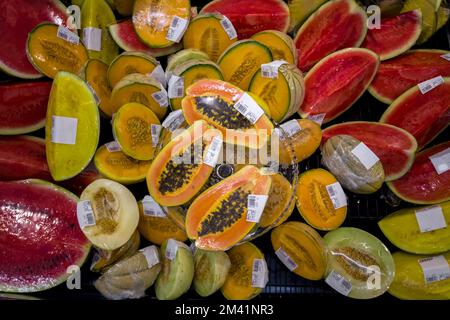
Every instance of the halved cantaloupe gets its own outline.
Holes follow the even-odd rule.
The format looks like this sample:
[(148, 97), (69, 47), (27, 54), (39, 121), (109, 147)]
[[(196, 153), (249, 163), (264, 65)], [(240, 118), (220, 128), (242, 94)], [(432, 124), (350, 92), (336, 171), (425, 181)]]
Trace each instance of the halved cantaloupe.
[(283, 60), (291, 64), (297, 65), (298, 57), (297, 50), (294, 43), (293, 39), (287, 35), (287, 34), (277, 30), (266, 30), (258, 33), (252, 36), (251, 38), (269, 47), (273, 57), (273, 60)]
[(100, 60), (96, 59), (91, 59), (85, 64), (83, 75), (85, 80), (91, 87), (98, 98), (99, 102), (99, 107), (101, 114), (110, 117), (112, 116), (111, 89), (108, 84), (107, 75), (108, 66)]

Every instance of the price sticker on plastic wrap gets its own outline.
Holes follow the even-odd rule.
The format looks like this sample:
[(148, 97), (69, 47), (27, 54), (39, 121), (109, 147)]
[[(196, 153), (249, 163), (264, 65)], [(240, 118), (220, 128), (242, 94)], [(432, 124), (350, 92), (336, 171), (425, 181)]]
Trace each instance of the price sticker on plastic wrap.
[(325, 280), (326, 283), (335, 290), (345, 296), (349, 295), (352, 289), (352, 287), (351, 283), (340, 274), (334, 270), (330, 272), (330, 273)]
[(159, 64), (158, 64), (149, 75), (151, 77), (155, 79), (159, 82), (165, 87), (166, 87), (166, 78), (165, 73), (161, 65)]
[(334, 207), (336, 210), (341, 208), (347, 206), (347, 199), (343, 189), (339, 182), (337, 182), (326, 186), (326, 189), (332, 202)]
[(169, 239), (167, 242), (165, 254), (166, 258), (170, 260), (174, 260), (176, 257), (179, 247), (182, 247), (188, 250), (190, 250), (190, 248), (185, 244), (181, 242), (177, 241), (173, 239)]
[(442, 58), (448, 61), (450, 61), (450, 53), (446, 53), (448, 54), (441, 55)]
[(157, 247), (153, 245), (151, 246), (149, 246), (140, 250), (139, 251), (145, 256), (148, 266), (148, 268), (151, 268), (159, 263), (160, 263), (159, 253)]
[(418, 210), (415, 211), (416, 218), (421, 232), (424, 233), (446, 228), (447, 224), (443, 212), (442, 207), (438, 205)]
[(419, 263), (423, 271), (426, 284), (427, 283), (431, 283), (445, 280), (450, 278), (450, 268), (449, 264), (444, 256), (440, 255), (440, 256), (431, 257), (418, 260)]
[(60, 25), (58, 28), (57, 33), (57, 37), (62, 39), (72, 44), (79, 44), (80, 39), (78, 35), (72, 32), (64, 26)]
[(295, 270), (298, 266), (292, 258), (286, 253), (282, 247), (280, 247), (275, 253), (276, 255), (280, 260), (291, 272)]
[(180, 77), (175, 75), (172, 75), (169, 80), (168, 85), (168, 96), (170, 99), (177, 98), (182, 98), (184, 95), (185, 88), (184, 87), (184, 77)]
[(238, 101), (234, 104), (234, 108), (246, 118), (253, 124), (255, 124), (264, 113), (264, 112), (252, 97), (246, 93), (244, 93)]
[(269, 63), (262, 64), (261, 67), (261, 73), (262, 77), (266, 78), (277, 79), (278, 77), (278, 73), (279, 67), (285, 64), (287, 64), (287, 62), (283, 60), (276, 60)]
[(228, 36), (230, 40), (236, 39), (237, 37), (237, 33), (233, 25), (229, 19), (225, 16), (224, 16), (222, 20), (220, 22), (224, 30)]
[(280, 126), (289, 138), (292, 137), (302, 130), (302, 129), (297, 120), (295, 119), (294, 119), (285, 123), (280, 125)]
[(367, 170), (369, 170), (380, 160), (376, 154), (365, 144), (361, 142), (351, 151), (353, 155), (355, 155)]
[(83, 29), (83, 43), (88, 50), (97, 51), (101, 51), (102, 39), (102, 29), (92, 27), (88, 27)]
[(105, 144), (106, 148), (110, 153), (117, 152), (121, 151), (121, 148), (117, 141), (113, 141)]
[(259, 288), (265, 288), (266, 285), (268, 281), (268, 270), (267, 265), (264, 259), (254, 259), (253, 261), (252, 276), (252, 287)]
[(188, 26), (189, 22), (189, 20), (176, 16), (174, 16), (172, 20), (166, 36), (166, 39), (177, 43), (180, 42), (180, 41)]
[(158, 91), (151, 94), (152, 98), (158, 103), (160, 107), (165, 108), (169, 107), (168, 106), (168, 102), (167, 91), (166, 93), (165, 89), (161, 88), (161, 91)]
[(444, 173), (450, 170), (450, 148), (448, 148), (434, 155), (429, 158), (435, 168), (436, 171), (439, 175)]
[(73, 145), (76, 143), (77, 129), (78, 119), (69, 117), (57, 116), (52, 116), (51, 142), (59, 144), (64, 144)]
[(82, 200), (84, 201), (79, 201), (77, 204), (77, 217), (80, 228), (84, 228), (90, 226), (95, 226), (96, 224), (95, 216), (93, 210), (91, 202), (88, 200)]
[(326, 113), (320, 113), (322, 114), (310, 115), (306, 118), (316, 123), (320, 126), (322, 125), (324, 120), (326, 116)]
[(444, 83), (444, 80), (442, 76), (438, 76), (438, 77), (433, 78), (418, 84), (419, 89), (423, 95), (424, 94), (425, 94), (442, 84)]
[(157, 217), (166, 217), (166, 215), (164, 211), (161, 207), (151, 196), (147, 195), (142, 201), (144, 215), (148, 216)]
[(198, 248), (197, 247), (195, 244), (195, 242), (192, 242), (190, 246), (189, 247), (193, 255), (195, 255), (197, 251)]
[(161, 131), (162, 130), (162, 126), (157, 124), (151, 124), (151, 130), (152, 142), (152, 146), (155, 147), (158, 145)]
[(162, 125), (164, 128), (172, 132), (173, 132), (178, 129), (185, 120), (182, 110), (177, 110), (170, 113), (163, 122)]
[(266, 204), (267, 203), (268, 195), (256, 195), (250, 194), (247, 198), (247, 215), (246, 220), (250, 222), (259, 223)]
[(207, 164), (208, 166), (215, 167), (219, 159), (220, 153), (222, 149), (223, 144), (223, 140), (222, 139), (218, 137), (214, 137), (211, 142), (211, 143), (207, 149), (207, 150), (203, 163)]

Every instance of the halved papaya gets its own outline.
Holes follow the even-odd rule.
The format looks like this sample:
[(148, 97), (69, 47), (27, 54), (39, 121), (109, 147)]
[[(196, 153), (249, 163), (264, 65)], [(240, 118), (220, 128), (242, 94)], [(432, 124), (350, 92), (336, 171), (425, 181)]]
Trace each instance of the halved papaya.
[(139, 73), (145, 75), (150, 75), (155, 69), (159, 64), (157, 60), (153, 57), (144, 53), (140, 52), (124, 52), (116, 57), (111, 63), (108, 70), (108, 81), (111, 88), (114, 88), (119, 81), (126, 76), (130, 74)]
[(266, 30), (258, 33), (252, 36), (251, 38), (269, 47), (273, 57), (273, 60), (283, 60), (291, 64), (297, 65), (298, 59), (297, 49), (296, 48), (293, 39), (285, 33), (277, 30)]
[(158, 154), (154, 159), (147, 175), (147, 184), (150, 194), (155, 201), (163, 206), (178, 206), (186, 203), (192, 199), (201, 189), (207, 181), (213, 170), (211, 166), (203, 162), (203, 156), (214, 137), (220, 137), (220, 132), (211, 128), (205, 121), (198, 121), (167, 144)]
[(29, 60), (38, 71), (50, 78), (54, 78), (59, 71), (66, 71), (77, 75), (81, 72), (83, 67), (88, 59), (88, 52), (82, 43), (78, 39), (78, 43), (74, 42), (69, 42), (58, 36), (58, 25), (44, 22), (38, 25), (29, 33), (27, 43), (27, 55)]
[(144, 181), (151, 164), (151, 161), (139, 161), (128, 156), (121, 151), (110, 151), (105, 144), (98, 149), (94, 157), (94, 164), (98, 171), (105, 177), (111, 180), (124, 184), (132, 184)]
[[(339, 184), (334, 176), (329, 172), (323, 169), (313, 169), (305, 172), (299, 176), (296, 193), (297, 199), (297, 207), (300, 213), (307, 223), (313, 227), (320, 230), (332, 230), (338, 228), (345, 220), (347, 213), (347, 205), (345, 197), (342, 190), (336, 191), (329, 186)], [(343, 198), (339, 199), (338, 194), (340, 191)], [(334, 196), (336, 200), (332, 199)]]
[(159, 119), (157, 117), (150, 109), (143, 105), (138, 103), (128, 103), (121, 107), (114, 117), (112, 125), (114, 137), (120, 146), (123, 152), (134, 159), (144, 161), (153, 159), (159, 139), (160, 129), (161, 128)]
[[(167, 47), (177, 42), (175, 38), (181, 38), (185, 30), (181, 21), (189, 22), (191, 11), (190, 0), (161, 0), (157, 1), (149, 0), (136, 0), (134, 5), (133, 14), (133, 22), (134, 28), (139, 37), (144, 43), (150, 47), (155, 48)], [(179, 32), (175, 32), (178, 28), (180, 28)]]
[(269, 48), (263, 44), (255, 40), (247, 39), (249, 40), (241, 40), (233, 44), (226, 49), (218, 59), (218, 64), (220, 67), (224, 76), (225, 80), (239, 87), (244, 90), (248, 90), (251, 79), (261, 66), (261, 65), (272, 61), (273, 59), (272, 54)]
[(208, 189), (198, 196), (190, 206), (187, 213), (186, 220), (186, 231), (189, 238), (195, 241), (196, 246), (201, 249), (217, 251), (222, 250), (226, 250), (233, 246), (243, 239), (258, 223), (247, 220), (248, 206), (248, 199), (249, 195), (269, 195), (271, 184), (271, 177), (263, 174), (261, 170), (254, 166), (248, 165), (237, 172)]
[[(232, 44), (237, 41), (237, 35), (231, 22), (222, 15), (218, 13), (206, 13), (204, 14), (200, 14), (191, 21), (187, 30), (183, 38), (183, 42), (184, 48), (193, 48), (198, 49), (208, 54), (212, 61), (217, 61), (221, 54)], [(227, 33), (227, 29), (234, 33), (234, 35)]]
[[(237, 139), (243, 140), (245, 145), (251, 148), (258, 148), (266, 144), (268, 138), (271, 134), (273, 129), (273, 124), (267, 116), (262, 114), (257, 121), (253, 123), (235, 108), (237, 102), (244, 96), (245, 92), (233, 85), (224, 81), (204, 79), (197, 82), (190, 86), (186, 92), (186, 96), (182, 102), (182, 108), (186, 121), (190, 124), (197, 120), (203, 119), (218, 129), (223, 133), (225, 141), (235, 144)], [(253, 103), (257, 104), (254, 99)]]
[(107, 75), (108, 65), (100, 60), (96, 59), (91, 59), (85, 64), (83, 75), (85, 80), (91, 87), (99, 100), (99, 108), (102, 114), (108, 117), (111, 117), (113, 112), (112, 108), (111, 97), (111, 89), (108, 84)]
[(160, 83), (153, 78), (146, 75), (135, 73), (126, 76), (119, 81), (113, 89), (111, 97), (113, 113), (117, 112), (125, 104), (133, 102), (141, 104), (147, 107), (157, 115), (159, 119), (162, 119), (166, 113), (168, 108), (167, 92), (162, 88)]

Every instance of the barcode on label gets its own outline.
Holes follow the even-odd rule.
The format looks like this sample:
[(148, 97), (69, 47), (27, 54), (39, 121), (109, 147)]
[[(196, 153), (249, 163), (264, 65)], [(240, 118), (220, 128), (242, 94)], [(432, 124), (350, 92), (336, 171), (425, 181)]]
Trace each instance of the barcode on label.
[(424, 278), (426, 283), (430, 283), (450, 279), (450, 267), (448, 262), (442, 254), (441, 256), (437, 256), (418, 260), (419, 263), (422, 269), (424, 274)]
[(148, 268), (151, 268), (159, 263), (160, 263), (159, 253), (157, 247), (153, 245), (151, 246), (149, 246), (140, 250), (139, 250), (145, 257), (147, 262)]
[(117, 142), (118, 141), (113, 141), (111, 142), (105, 144), (105, 145), (108, 151), (111, 152), (117, 152), (121, 151), (121, 147), (120, 146)]
[(435, 168), (436, 171), (439, 175), (444, 173), (450, 170), (450, 148), (448, 148), (434, 155), (429, 158)]
[(442, 84), (444, 83), (444, 80), (442, 76), (437, 76), (439, 77), (436, 77), (418, 84), (419, 89), (423, 95), (430, 91)]
[(321, 126), (326, 116), (326, 113), (320, 113), (322, 114), (310, 115), (307, 118), (307, 119), (312, 121), (315, 122)]
[(161, 207), (151, 196), (147, 195), (142, 201), (142, 203), (144, 215), (148, 216), (166, 218), (166, 215), (164, 211)]
[(87, 82), (87, 85), (90, 90), (91, 91), (93, 95), (97, 105), (99, 105), (101, 101), (97, 94), (93, 88), (90, 83)]
[(174, 98), (180, 98), (184, 96), (184, 77), (180, 77), (173, 74), (169, 80), (168, 87), (168, 94), (169, 98), (173, 99)]
[(161, 107), (165, 108), (168, 107), (168, 99), (167, 94), (163, 88), (161, 91), (155, 92), (152, 95), (153, 98), (160, 106)]
[(349, 295), (352, 289), (352, 287), (351, 283), (340, 274), (335, 271), (331, 271), (330, 273), (325, 280), (326, 283), (335, 290), (345, 296)]
[(259, 223), (266, 204), (268, 197), (268, 195), (255, 195), (251, 194), (247, 196), (247, 215), (246, 220), (250, 222)]
[(420, 231), (423, 233), (432, 231), (446, 228), (447, 224), (443, 212), (442, 207), (438, 205), (418, 210), (415, 211), (416, 218), (419, 226)]
[(89, 200), (85, 200), (77, 203), (77, 217), (80, 227), (80, 228), (84, 228), (88, 226), (94, 226), (96, 223), (94, 214), (92, 206), (90, 201)]
[(151, 124), (151, 129), (152, 143), (153, 147), (156, 147), (158, 145), (161, 131), (162, 130), (162, 126), (157, 124)]
[(205, 158), (203, 162), (209, 166), (213, 167), (213, 169), (216, 165), (219, 159), (220, 153), (222, 149), (223, 141), (222, 139), (218, 137), (214, 137), (209, 146), (206, 153)]
[(442, 55), (441, 56), (442, 58), (448, 61), (450, 61), (450, 53)]
[(227, 34), (230, 40), (237, 38), (237, 33), (233, 25), (230, 20), (226, 17), (224, 16), (220, 23)]
[(264, 112), (260, 107), (254, 100), (253, 98), (246, 93), (244, 93), (240, 99), (234, 104), (234, 108), (246, 118), (253, 124), (255, 124), (264, 113)]
[(334, 207), (336, 210), (343, 207), (347, 206), (347, 200), (344, 192), (339, 182), (337, 182), (326, 186), (326, 189), (329, 195)]
[(77, 129), (78, 119), (76, 118), (57, 116), (52, 116), (51, 140), (53, 143), (73, 145), (76, 143)]
[(295, 270), (298, 266), (292, 258), (286, 253), (282, 247), (280, 247), (275, 253), (276, 255), (280, 260), (291, 272)]
[(172, 20), (168, 31), (165, 39), (178, 43), (181, 39), (188, 26), (189, 22), (188, 20), (177, 16), (174, 16)]
[(365, 144), (361, 142), (351, 151), (353, 155), (355, 155), (364, 167), (368, 170), (369, 170), (379, 161), (380, 161), (376, 154), (369, 148)]
[(162, 125), (163, 127), (172, 132), (178, 129), (185, 120), (184, 117), (182, 110), (178, 110), (171, 112), (163, 122)]
[(263, 64), (261, 66), (261, 72), (263, 77), (266, 78), (277, 79), (278, 77), (278, 70), (281, 65), (286, 64), (287, 64), (287, 62), (283, 60), (276, 60), (269, 63)]
[(101, 51), (102, 37), (102, 29), (90, 27), (83, 29), (83, 43), (88, 50), (97, 51)]
[(296, 134), (302, 130), (302, 129), (297, 120), (295, 119), (293, 119), (281, 125), (280, 126), (284, 132), (288, 137), (292, 137)]
[(72, 32), (64, 26), (60, 25), (58, 28), (57, 33), (57, 37), (62, 39), (72, 44), (79, 44), (79, 36)]
[(266, 285), (268, 280), (268, 272), (267, 265), (264, 259), (254, 259), (253, 261), (252, 278), (252, 287), (261, 288), (265, 288)]

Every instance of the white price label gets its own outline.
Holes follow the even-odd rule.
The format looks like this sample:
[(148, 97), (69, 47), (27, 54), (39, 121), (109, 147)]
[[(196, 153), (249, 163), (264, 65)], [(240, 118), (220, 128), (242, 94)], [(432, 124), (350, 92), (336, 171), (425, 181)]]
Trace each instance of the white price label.
[(246, 118), (253, 124), (255, 124), (264, 113), (264, 112), (252, 97), (246, 93), (244, 93), (240, 99), (234, 104), (234, 108)]
[(447, 224), (441, 206), (437, 205), (438, 206), (434, 206), (415, 211), (416, 218), (421, 232), (424, 233), (432, 231), (446, 228)]
[(108, 151), (108, 152), (112, 153), (113, 152), (117, 152), (121, 151), (121, 148), (117, 141), (113, 141), (111, 142), (105, 144), (105, 145)]
[(91, 203), (88, 199), (83, 201), (79, 201), (77, 204), (77, 217), (80, 228), (84, 228), (90, 226), (95, 226), (96, 224), (95, 217)]
[(172, 132), (178, 129), (185, 120), (182, 110), (177, 110), (170, 113), (163, 122), (162, 125), (164, 128)]
[(444, 83), (444, 80), (442, 76), (437, 76), (439, 77), (436, 77), (418, 84), (419, 89), (423, 95), (424, 94), (425, 94), (442, 84)]
[(173, 239), (169, 239), (167, 242), (165, 254), (166, 258), (170, 260), (174, 260), (176, 257), (179, 247), (182, 247), (188, 250), (190, 250), (190, 249), (187, 245), (183, 243)]
[(256, 195), (250, 194), (247, 198), (247, 215), (246, 220), (250, 222), (259, 223), (266, 204), (268, 197), (268, 195)]
[(427, 283), (431, 283), (448, 279), (450, 278), (450, 267), (445, 257), (441, 255), (439, 256), (422, 259), (418, 261), (423, 271), (426, 284)]
[(159, 252), (157, 247), (153, 245), (151, 246), (149, 246), (140, 250), (139, 251), (145, 256), (148, 266), (148, 268), (151, 268), (159, 263), (160, 263)]
[(286, 253), (282, 247), (280, 247), (275, 253), (276, 255), (280, 260), (291, 272), (295, 270), (298, 266), (292, 258)]
[(155, 79), (162, 84), (163, 87), (166, 87), (166, 78), (165, 73), (161, 65), (159, 64), (158, 64), (149, 75)]
[(166, 215), (164, 211), (161, 207), (151, 196), (147, 195), (142, 201), (144, 215), (148, 216), (157, 217), (162, 217), (166, 218)]
[(72, 32), (64, 26), (60, 25), (58, 28), (57, 33), (57, 37), (62, 39), (72, 44), (79, 44), (79, 42), (80, 40), (78, 35)]
[(166, 37), (166, 39), (177, 43), (180, 42), (180, 41), (188, 26), (189, 22), (189, 20), (176, 16), (174, 16), (172, 20), (168, 31)]
[(265, 288), (266, 285), (268, 281), (268, 270), (266, 262), (264, 259), (254, 259), (253, 261), (252, 276), (252, 287), (259, 288)]
[(351, 151), (353, 155), (354, 154), (367, 170), (369, 170), (380, 160), (374, 152), (373, 152), (368, 146), (361, 142)]
[(153, 147), (156, 147), (158, 145), (161, 131), (162, 130), (162, 126), (157, 124), (151, 124), (151, 129), (152, 143)]
[(446, 53), (448, 54), (441, 55), (442, 58), (448, 61), (450, 61), (450, 53)]
[(185, 92), (184, 83), (184, 77), (180, 77), (175, 75), (172, 75), (169, 80), (168, 85), (168, 97), (172, 99), (175, 98), (180, 98), (184, 97), (184, 90)]
[(163, 108), (167, 108), (168, 106), (168, 101), (167, 92), (162, 88), (161, 87), (161, 91), (158, 91), (151, 94), (152, 98)]
[(225, 15), (222, 20), (220, 22), (224, 30), (227, 34), (230, 40), (236, 39), (237, 37), (237, 33), (233, 25), (229, 19), (228, 19)]
[(336, 210), (343, 207), (347, 206), (347, 199), (343, 189), (339, 182), (337, 182), (326, 186), (326, 189), (332, 202), (334, 207)]
[(281, 125), (280, 126), (285, 133), (288, 137), (292, 137), (296, 134), (302, 130), (302, 129), (297, 120), (295, 119), (293, 119)]
[(307, 118), (307, 119), (317, 123), (320, 127), (322, 125), (324, 120), (326, 116), (326, 113), (320, 113), (322, 114), (310, 115)]
[(97, 51), (101, 51), (102, 37), (102, 29), (90, 27), (83, 29), (83, 42), (85, 46), (88, 50)]
[(67, 144), (72, 145), (76, 144), (77, 129), (78, 119), (76, 118), (57, 116), (52, 116), (51, 142), (61, 144)]
[(345, 296), (349, 295), (352, 289), (352, 287), (351, 283), (340, 274), (335, 271), (331, 271), (325, 280), (326, 283), (335, 290)]
[(218, 137), (214, 137), (211, 142), (207, 150), (203, 163), (207, 164), (208, 166), (215, 167), (219, 159), (220, 153), (222, 149), (223, 141), (222, 139)]
[(436, 170), (436, 171), (439, 175), (444, 173), (450, 170), (450, 148), (448, 148), (434, 155), (429, 158)]
[(286, 64), (287, 64), (287, 62), (283, 60), (276, 60), (269, 63), (263, 64), (261, 66), (261, 73), (262, 77), (266, 78), (277, 79), (278, 77), (278, 71), (280, 66)]

